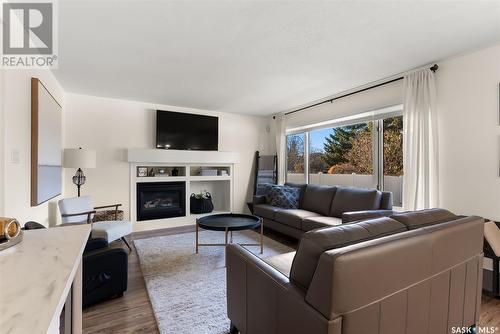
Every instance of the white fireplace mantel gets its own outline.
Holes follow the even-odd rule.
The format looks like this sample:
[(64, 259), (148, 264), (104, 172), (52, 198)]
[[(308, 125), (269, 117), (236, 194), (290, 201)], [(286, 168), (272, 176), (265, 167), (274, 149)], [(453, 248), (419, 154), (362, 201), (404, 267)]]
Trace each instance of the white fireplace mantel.
[(175, 150), (158, 149), (127, 149), (127, 161), (130, 163), (170, 163), (193, 164), (238, 164), (240, 159), (239, 154), (235, 152), (213, 151)]

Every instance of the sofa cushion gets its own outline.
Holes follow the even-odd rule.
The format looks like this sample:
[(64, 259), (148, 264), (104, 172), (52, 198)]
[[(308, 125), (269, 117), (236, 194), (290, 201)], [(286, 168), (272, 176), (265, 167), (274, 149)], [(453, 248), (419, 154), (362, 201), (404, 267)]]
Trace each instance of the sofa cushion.
[(314, 212), (324, 216), (328, 216), (333, 199), (337, 188), (333, 186), (307, 185), (304, 192), (304, 196), (302, 204), (302, 209)]
[(268, 189), (269, 204), (273, 206), (288, 209), (299, 209), (300, 194), (300, 190), (299, 188), (283, 186), (276, 186)]
[(266, 258), (263, 259), (264, 261), (289, 278), (292, 263), (296, 252), (294, 251), (292, 252), (286, 253), (273, 256)]
[(92, 238), (102, 238), (106, 239), (109, 243), (131, 234), (133, 230), (132, 223), (128, 221), (99, 221), (92, 224), (92, 233), (91, 231)]
[(383, 217), (369, 220), (310, 231), (305, 233), (301, 239), (300, 243), (291, 268), (290, 279), (295, 283), (305, 289), (307, 289), (313, 277), (317, 264), (322, 253), (328, 250), (342, 247), (368, 240), (401, 232), (407, 231), (406, 226), (397, 221), (387, 217)]
[(277, 212), (276, 213), (274, 220), (278, 222), (298, 229), (302, 229), (302, 219), (309, 217), (320, 216), (317, 213), (305, 210), (299, 209), (284, 209)]
[(457, 219), (457, 216), (449, 211), (444, 209), (435, 208), (433, 209), (427, 209), (418, 211), (406, 212), (401, 213), (391, 216), (391, 218), (396, 220), (403, 224), (410, 230), (411, 230), (423, 227), (442, 223)]
[(381, 192), (374, 189), (367, 189), (343, 187), (338, 187), (332, 202), (330, 213), (330, 216), (341, 218), (344, 212), (359, 211), (379, 209), (381, 197)]
[(331, 217), (322, 216), (319, 216), (315, 217), (309, 217), (302, 220), (302, 230), (307, 231), (309, 231), (317, 228), (328, 227), (334, 226), (343, 224), (342, 223), (342, 219), (341, 218)]
[(276, 212), (277, 212), (284, 209), (282, 209), (277, 207), (274, 207), (268, 204), (259, 204), (254, 206), (254, 210), (253, 213), (258, 216), (274, 220)]

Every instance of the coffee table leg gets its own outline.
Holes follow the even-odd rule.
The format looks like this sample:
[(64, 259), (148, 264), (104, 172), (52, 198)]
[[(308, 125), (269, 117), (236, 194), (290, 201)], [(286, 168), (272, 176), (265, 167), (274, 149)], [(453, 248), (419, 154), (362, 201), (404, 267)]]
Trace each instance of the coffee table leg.
[(195, 231), (196, 237), (196, 254), (198, 254), (198, 250), (199, 246), (198, 243), (199, 245), (198, 238), (198, 223), (196, 220), (196, 227), (195, 229), (196, 233)]
[(260, 245), (261, 249), (260, 252), (262, 255), (263, 251), (263, 221), (261, 218), (260, 238)]
[(225, 245), (229, 244), (228, 243), (228, 229), (226, 226), (225, 233)]

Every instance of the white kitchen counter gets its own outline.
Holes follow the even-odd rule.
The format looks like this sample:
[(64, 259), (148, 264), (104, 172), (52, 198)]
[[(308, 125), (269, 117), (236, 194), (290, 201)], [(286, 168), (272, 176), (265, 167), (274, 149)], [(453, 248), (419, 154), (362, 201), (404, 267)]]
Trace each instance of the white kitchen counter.
[(74, 334), (82, 332), (82, 306), (81, 302), (82, 256), (90, 231), (90, 225), (78, 225), (63, 227), (24, 231), (23, 240), (19, 244), (0, 252), (0, 332), (8, 334), (32, 334), (57, 332), (59, 325), (59, 318), (64, 305), (68, 298), (71, 302), (72, 310), (71, 323), (66, 318), (66, 324), (71, 326)]

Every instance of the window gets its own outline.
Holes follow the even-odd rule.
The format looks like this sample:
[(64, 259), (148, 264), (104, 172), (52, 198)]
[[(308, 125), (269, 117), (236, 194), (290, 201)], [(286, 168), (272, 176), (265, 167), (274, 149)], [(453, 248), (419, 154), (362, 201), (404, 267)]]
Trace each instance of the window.
[(357, 122), (316, 129), (299, 133), (289, 134), (287, 138), (287, 172), (286, 181), (292, 182), (328, 185), (350, 186), (365, 188), (374, 188), (393, 192), (395, 206), (402, 206), (403, 160), (403, 118), (399, 109), (397, 113), (391, 110), (392, 112), (373, 117), (371, 121)]
[(394, 206), (402, 206), (403, 162), (403, 117), (401, 116), (383, 119), (383, 176), (383, 189), (393, 193)]
[(373, 122), (364, 122), (333, 128), (329, 128), (316, 130), (309, 133), (309, 183), (314, 184), (323, 184), (371, 188), (376, 187), (377, 183), (373, 173), (374, 169), (373, 140), (374, 133), (373, 129), (374, 125)]
[(305, 133), (296, 134), (288, 135), (286, 140), (287, 146), (287, 158), (286, 162), (287, 168), (287, 173), (286, 178), (287, 182), (293, 182), (302, 183), (306, 182), (305, 173)]

